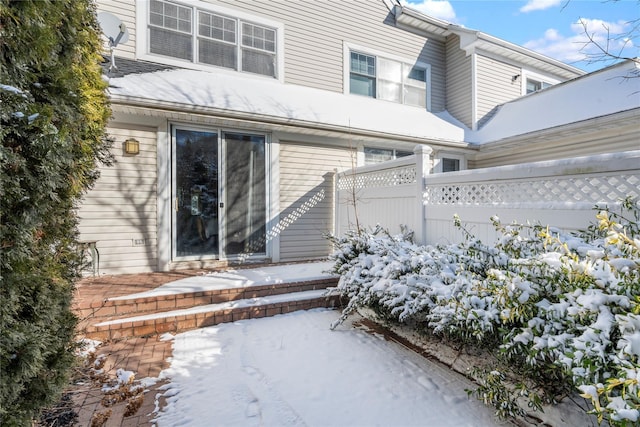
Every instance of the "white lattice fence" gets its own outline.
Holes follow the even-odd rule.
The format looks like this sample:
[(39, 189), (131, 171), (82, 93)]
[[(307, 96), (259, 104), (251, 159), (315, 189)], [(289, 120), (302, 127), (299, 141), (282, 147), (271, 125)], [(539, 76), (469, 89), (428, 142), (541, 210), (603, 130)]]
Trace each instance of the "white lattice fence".
[(350, 229), (355, 229), (357, 225), (363, 228), (371, 228), (379, 224), (393, 233), (400, 233), (400, 225), (406, 225), (414, 230), (419, 227), (421, 222), (416, 207), (419, 192), (417, 188), (418, 180), (415, 156), (411, 156), (378, 165), (369, 166), (343, 172), (337, 175), (336, 190), (336, 233), (341, 234)]
[(615, 209), (625, 197), (640, 198), (640, 150), (622, 153), (498, 167), (428, 175), (428, 152), (378, 165), (355, 169), (338, 174), (336, 185), (336, 233), (340, 234), (359, 225), (364, 228), (379, 224), (394, 233), (400, 231), (400, 225), (406, 225), (415, 231), (418, 242), (432, 244), (461, 241), (461, 233), (453, 225), (453, 217), (456, 213), (475, 235), (488, 242), (496, 238), (490, 219), (495, 214), (504, 222), (533, 222), (569, 230), (584, 228), (595, 219), (595, 205), (606, 205)]
[(547, 179), (523, 179), (504, 182), (494, 182), (442, 185), (431, 185), (426, 187), (424, 195), (425, 203), (431, 205), (453, 204), (458, 205), (476, 204), (485, 205), (520, 205), (544, 203), (556, 204), (579, 203), (589, 203), (592, 207), (594, 203), (616, 203), (622, 198), (630, 196), (639, 197), (640, 180), (637, 174), (614, 175), (580, 176), (568, 178), (562, 177), (554, 177)]
[(604, 205), (616, 208), (625, 197), (640, 198), (640, 151), (629, 152), (564, 160), (517, 165), (426, 176), (423, 196), (426, 208), (425, 221), (426, 242), (430, 244), (459, 241), (461, 237), (459, 231), (452, 227), (454, 214), (458, 214), (476, 236), (486, 241), (492, 241), (496, 236), (489, 218), (496, 214), (503, 223), (512, 221), (541, 223), (568, 230), (584, 228), (595, 219), (594, 207)]
[(416, 169), (415, 165), (390, 169), (385, 169), (369, 172), (345, 172), (339, 176), (337, 185), (339, 190), (344, 190), (369, 188), (386, 187), (410, 184), (416, 183)]

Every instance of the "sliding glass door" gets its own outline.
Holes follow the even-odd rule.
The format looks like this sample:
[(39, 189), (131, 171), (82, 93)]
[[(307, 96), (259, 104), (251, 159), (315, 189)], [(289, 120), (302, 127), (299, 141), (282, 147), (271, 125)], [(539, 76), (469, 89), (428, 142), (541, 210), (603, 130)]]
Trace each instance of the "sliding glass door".
[(218, 205), (219, 193), (219, 142), (217, 132), (181, 129), (174, 129), (174, 202), (175, 206), (174, 225), (174, 239), (175, 245), (174, 258), (215, 258), (219, 256), (219, 209)]
[(266, 207), (265, 180), (266, 176), (265, 137), (261, 136), (235, 133), (224, 133), (225, 149), (225, 181), (226, 185), (225, 198), (225, 229), (224, 250), (226, 255), (247, 255), (266, 252)]
[(198, 130), (175, 127), (172, 132), (174, 144), (173, 157), (173, 189), (174, 203), (173, 228), (173, 257), (177, 260), (232, 258), (266, 254), (266, 143), (265, 136), (214, 130)]

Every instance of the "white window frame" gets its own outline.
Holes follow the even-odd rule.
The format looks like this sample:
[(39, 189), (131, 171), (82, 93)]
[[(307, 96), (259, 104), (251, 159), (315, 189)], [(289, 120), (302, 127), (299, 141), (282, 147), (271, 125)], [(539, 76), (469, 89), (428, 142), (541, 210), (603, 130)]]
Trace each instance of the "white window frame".
[(241, 30), (242, 22), (262, 26), (276, 31), (276, 62), (275, 79), (284, 83), (284, 25), (279, 22), (234, 9), (215, 5), (199, 0), (164, 0), (181, 6), (192, 8), (192, 35), (194, 42), (194, 59), (190, 61), (149, 53), (149, 44), (148, 27), (150, 0), (136, 0), (136, 59), (151, 61), (188, 69), (229, 73), (236, 75), (240, 73), (244, 76), (254, 76), (258, 78), (274, 79), (274, 77), (248, 72), (240, 70), (240, 58), (237, 59), (237, 69), (233, 69), (195, 62), (197, 46), (197, 41), (198, 10), (222, 16), (236, 20), (236, 43), (239, 55), (242, 49)]
[[(158, 235), (162, 237), (166, 244), (159, 251), (159, 264), (167, 271), (171, 264), (196, 260), (215, 261), (238, 260), (244, 255), (230, 256), (219, 252), (218, 257), (184, 256), (177, 256), (175, 245), (176, 239), (174, 196), (176, 192), (175, 167), (176, 147), (173, 142), (176, 129), (216, 132), (218, 136), (218, 170), (223, 172), (225, 159), (224, 151), (226, 143), (223, 139), (224, 133), (231, 133), (263, 136), (265, 140), (265, 233), (266, 239), (265, 252), (248, 256), (252, 260), (270, 259), (274, 262), (279, 261), (279, 235), (275, 238), (268, 238), (270, 231), (278, 221), (279, 204), (278, 203), (279, 191), (274, 183), (279, 182), (279, 143), (276, 139), (276, 147), (274, 151), (272, 133), (262, 132), (240, 128), (229, 128), (221, 126), (200, 124), (177, 121), (168, 121), (165, 127), (159, 127), (159, 133), (162, 133), (162, 142), (159, 146), (159, 153), (162, 152), (161, 157), (165, 159), (164, 168), (172, 173), (165, 173), (164, 180), (158, 175), (158, 182), (163, 194), (161, 206)], [(221, 174), (219, 178), (218, 198), (222, 202), (227, 190), (225, 177)], [(219, 216), (221, 247), (224, 242), (225, 225), (224, 209), (221, 209)]]
[(527, 81), (531, 80), (542, 83), (552, 86), (561, 82), (560, 80), (534, 72), (526, 70), (522, 70), (521, 89), (521, 95), (527, 95)]
[(398, 152), (402, 152), (407, 154), (409, 156), (415, 154), (410, 150), (405, 150), (396, 148), (392, 148), (371, 146), (366, 145), (361, 148), (362, 156), (362, 162), (358, 166), (366, 166), (380, 163), (382, 162), (367, 163), (366, 158), (366, 150), (383, 150), (391, 152), (392, 158), (389, 160), (395, 160), (399, 158), (405, 157), (407, 156), (402, 156), (398, 157)]
[(438, 152), (434, 157), (433, 173), (443, 173), (443, 164), (442, 159), (453, 159), (459, 161), (459, 169), (460, 171), (468, 169), (467, 163), (467, 159), (463, 154), (446, 152)]
[[(360, 96), (364, 95), (351, 94), (350, 81), (350, 59), (352, 51), (358, 53), (365, 55), (376, 57), (376, 91), (378, 86), (378, 71), (377, 69), (380, 58), (399, 62), (403, 64), (408, 64), (425, 69), (426, 99), (426, 110), (431, 112), (431, 65), (421, 61), (417, 61), (378, 51), (368, 48), (344, 42), (343, 45), (343, 86), (345, 95)], [(410, 104), (400, 103), (380, 98), (376, 95), (373, 99), (390, 102), (397, 104), (418, 108), (423, 108)]]

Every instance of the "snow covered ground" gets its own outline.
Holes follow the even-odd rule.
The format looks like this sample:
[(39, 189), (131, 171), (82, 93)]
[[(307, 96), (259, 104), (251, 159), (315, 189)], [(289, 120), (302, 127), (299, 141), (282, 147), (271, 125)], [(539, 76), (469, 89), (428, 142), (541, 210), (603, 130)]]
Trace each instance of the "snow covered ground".
[(109, 300), (118, 300), (153, 297), (185, 293), (258, 286), (326, 279), (333, 276), (328, 272), (334, 266), (333, 262), (326, 261), (324, 262), (312, 262), (286, 265), (287, 264), (257, 268), (233, 269), (217, 272), (212, 272), (199, 276), (195, 276), (170, 282), (148, 291), (111, 298)]
[(173, 337), (173, 355), (170, 368), (161, 373), (161, 377), (170, 380), (162, 389), (168, 405), (156, 416), (157, 426), (376, 426), (490, 426), (505, 425), (494, 418), (492, 410), (466, 394), (465, 388), (473, 388), (473, 384), (439, 364), (430, 361), (397, 344), (358, 328), (347, 322), (332, 332), (328, 326), (340, 316), (340, 311), (317, 309), (266, 318), (242, 321), (186, 332)]

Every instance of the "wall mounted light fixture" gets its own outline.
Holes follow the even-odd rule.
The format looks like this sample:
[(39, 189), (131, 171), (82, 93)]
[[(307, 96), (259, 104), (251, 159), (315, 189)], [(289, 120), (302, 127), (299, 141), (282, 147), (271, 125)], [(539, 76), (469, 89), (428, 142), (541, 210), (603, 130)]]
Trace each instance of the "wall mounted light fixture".
[(519, 74), (512, 76), (512, 82), (515, 82), (522, 76)]
[(124, 150), (125, 154), (134, 155), (136, 155), (140, 153), (139, 141), (134, 138), (130, 138), (124, 141)]

